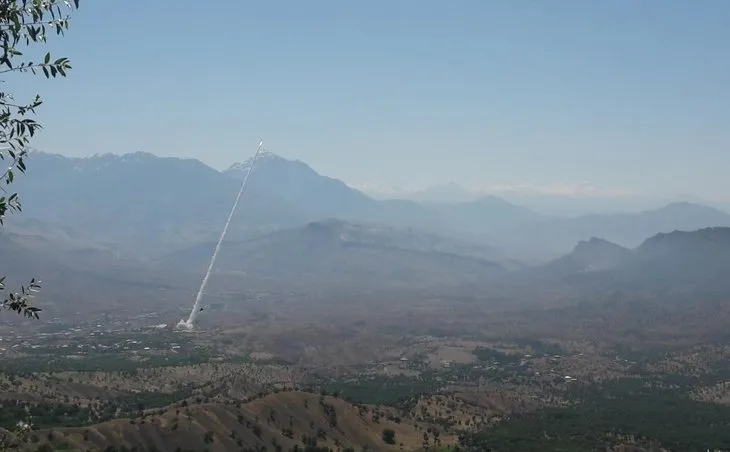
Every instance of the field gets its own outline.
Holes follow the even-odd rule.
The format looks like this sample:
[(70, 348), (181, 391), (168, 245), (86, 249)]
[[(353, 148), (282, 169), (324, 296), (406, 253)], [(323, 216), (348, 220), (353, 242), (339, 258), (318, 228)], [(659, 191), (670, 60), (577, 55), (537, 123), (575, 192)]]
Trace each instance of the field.
[[(681, 346), (656, 334), (628, 348), (622, 338), (600, 340), (560, 329), (561, 321), (538, 323), (547, 315), (530, 310), (494, 311), (468, 304), (458, 313), (422, 299), (398, 305), (375, 301), (377, 307), (347, 316), (324, 298), (315, 310), (287, 303), (288, 307), (257, 305), (257, 313), (222, 313), (206, 318), (200, 330), (191, 334), (178, 333), (165, 326), (109, 330), (102, 325), (59, 327), (58, 331), (25, 336), (11, 329), (2, 338), (6, 356), (0, 381), (0, 426), (6, 430), (5, 442), (30, 450), (103, 450), (113, 443), (118, 450), (287, 450), (347, 450), (491, 450), (588, 450), (603, 446), (617, 450), (724, 450), (730, 443), (726, 428), (730, 425), (728, 347), (697, 336), (683, 339)], [(18, 421), (32, 425), (27, 431), (18, 427)], [(218, 318), (225, 325), (210, 329)], [(224, 326), (238, 315), (235, 326)]]

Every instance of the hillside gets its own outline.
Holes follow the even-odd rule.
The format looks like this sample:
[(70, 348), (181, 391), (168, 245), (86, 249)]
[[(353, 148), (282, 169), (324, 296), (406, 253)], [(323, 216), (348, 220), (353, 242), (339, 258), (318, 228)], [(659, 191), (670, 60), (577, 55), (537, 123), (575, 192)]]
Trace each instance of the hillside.
[(547, 218), (529, 209), (515, 205), (495, 196), (487, 196), (471, 201), (445, 204), (435, 207), (444, 220), (445, 224), (452, 229), (473, 233), (498, 233), (518, 226), (525, 227)]
[(714, 227), (701, 229), (694, 231), (674, 231), (670, 233), (662, 233), (654, 235), (643, 242), (636, 250), (637, 257), (643, 261), (655, 261), (676, 262), (680, 261), (691, 264), (712, 259), (719, 259), (717, 264), (730, 262), (730, 227)]
[(703, 285), (703, 291), (724, 293), (726, 289), (730, 290), (730, 281), (726, 278), (730, 268), (730, 227), (716, 227), (687, 232), (683, 231), (676, 231), (666, 234), (658, 234), (648, 239), (635, 250), (636, 257), (631, 264), (625, 268), (625, 272), (633, 272), (642, 277), (670, 287), (693, 287)]
[(709, 227), (730, 226), (730, 214), (710, 207), (684, 202), (670, 204), (661, 208), (635, 213), (588, 215), (569, 218), (548, 217), (541, 221), (528, 224), (515, 225), (494, 234), (496, 240), (493, 244), (515, 251), (519, 257), (535, 256), (544, 259), (550, 260), (568, 252), (577, 242), (597, 237), (628, 248), (635, 248), (647, 238), (659, 233), (667, 233), (677, 230), (690, 231)]
[[(0, 236), (0, 274), (7, 277), (6, 283), (9, 290), (18, 291), (21, 284), (26, 284), (32, 277), (41, 282), (41, 291), (36, 295), (37, 303), (43, 310), (43, 316), (84, 312), (88, 314), (100, 313), (112, 308), (119, 308), (138, 312), (142, 309), (161, 308), (163, 295), (174, 299), (191, 291), (185, 278), (141, 265), (137, 262), (114, 261), (114, 256), (103, 249), (64, 247), (61, 240), (51, 242), (40, 240), (33, 234), (28, 235), (3, 232)], [(148, 299), (153, 299), (157, 302), (150, 306)], [(16, 321), (14, 316), (7, 320)]]
[[(106, 154), (85, 158), (72, 158), (32, 151), (28, 160), (28, 175), (17, 178), (14, 188), (23, 195), (24, 217), (71, 228), (89, 241), (109, 247), (126, 256), (151, 256), (164, 253), (194, 243), (212, 240), (218, 236), (240, 185), (242, 175), (250, 166), (250, 160), (219, 172), (193, 159), (165, 158), (142, 152), (119, 155)], [(410, 226), (418, 224), (436, 227), (439, 218), (413, 201), (377, 201), (335, 179), (318, 174), (303, 162), (286, 160), (268, 152), (258, 161), (229, 232), (231, 238), (242, 239), (273, 230), (282, 229), (332, 217)]]
[[(386, 228), (370, 227), (339, 221), (310, 222), (307, 226), (276, 232), (247, 241), (229, 242), (221, 250), (216, 267), (218, 271), (242, 273), (250, 277), (269, 278), (279, 281), (306, 281), (319, 284), (332, 283), (344, 283), (355, 285), (418, 287), (476, 282), (505, 273), (502, 266), (484, 258), (493, 252), (488, 248), (468, 248), (465, 244), (431, 235)], [(214, 243), (197, 245), (168, 255), (159, 262), (160, 266), (203, 272), (208, 263)]]
[[(326, 217), (337, 215), (348, 216), (368, 209), (379, 203), (364, 194), (346, 185), (342, 181), (321, 175), (316, 172), (304, 162), (287, 160), (267, 151), (261, 155), (255, 163), (254, 173), (250, 177), (249, 186), (261, 192), (273, 195), (317, 217), (321, 216)], [(253, 158), (241, 163), (235, 164), (223, 173), (235, 180), (241, 180), (244, 174), (249, 171), (253, 162)]]
[[(35, 152), (30, 155), (28, 163), (28, 174), (17, 179), (15, 189), (22, 194), (24, 209), (23, 216), (71, 228), (91, 240), (108, 244), (124, 254), (145, 255), (176, 247), (181, 243), (211, 239), (219, 234), (240, 185), (240, 180), (228, 177), (196, 160), (157, 157), (151, 154), (100, 155), (88, 158), (71, 158)], [(251, 230), (297, 224), (307, 219), (307, 215), (295, 206), (272, 194), (261, 191), (252, 183), (241, 202), (246, 206), (246, 215), (240, 215), (230, 229), (232, 236)]]
[(633, 256), (632, 251), (628, 249), (605, 240), (594, 237), (586, 241), (580, 241), (573, 250), (572, 252), (545, 265), (541, 269), (545, 274), (560, 275), (568, 275), (600, 271), (610, 270), (618, 267), (628, 262)]
[(472, 201), (478, 196), (453, 182), (449, 182), (451, 183), (434, 186), (409, 194), (407, 198), (414, 201), (422, 203), (455, 203)]
[[(69, 227), (58, 225), (19, 215), (14, 215), (5, 221), (3, 232), (8, 238), (25, 249), (32, 251), (45, 260), (48, 259), (63, 262), (75, 268), (89, 267), (94, 268), (100, 264), (104, 265), (114, 261), (118, 263), (126, 261), (112, 246), (96, 242), (90, 238)], [(133, 259), (130, 263), (137, 261)]]
[(726, 276), (730, 270), (730, 228), (719, 227), (687, 231), (676, 231), (665, 234), (657, 234), (647, 239), (633, 251), (603, 240), (595, 239), (579, 244), (574, 251), (539, 268), (535, 274), (555, 280), (568, 277), (572, 288), (591, 296), (608, 297), (609, 300), (634, 299), (662, 300), (665, 304), (676, 301), (686, 304), (695, 302), (720, 301), (730, 298), (730, 282)]
[[(397, 419), (392, 409), (369, 406), (357, 407), (337, 398), (301, 392), (282, 392), (244, 403), (178, 405), (145, 413), (143, 417), (132, 420), (121, 419), (82, 428), (67, 428), (36, 432), (41, 443), (50, 440), (55, 447), (69, 447), (75, 450), (102, 450), (112, 443), (119, 448), (148, 450), (151, 446), (162, 452), (172, 452), (176, 450), (200, 450), (219, 451), (240, 450), (244, 447), (265, 447), (269, 450), (288, 451), (306, 444), (330, 447), (334, 450), (350, 447), (357, 451), (367, 446), (370, 450), (393, 451), (400, 450), (411, 451), (419, 449), (423, 435), (428, 425)], [(386, 428), (395, 432), (395, 445), (385, 444), (381, 434)], [(445, 436), (440, 440), (445, 444), (453, 443), (456, 438)]]
[[(690, 203), (676, 203), (651, 211), (627, 214), (590, 215), (571, 218), (546, 216), (493, 196), (462, 202), (420, 204), (411, 200), (375, 200), (336, 179), (319, 174), (304, 162), (288, 160), (267, 152), (257, 163), (229, 232), (229, 239), (240, 241), (266, 233), (331, 218), (421, 230), (500, 248), (509, 257), (521, 261), (544, 262), (569, 252), (578, 241), (600, 237), (623, 246), (635, 247), (645, 238), (657, 233), (717, 226), (730, 226), (730, 215), (715, 209)], [(17, 178), (14, 188), (23, 196), (23, 219), (36, 220), (74, 231), (78, 240), (86, 240), (88, 246), (105, 249), (122, 257), (153, 258), (196, 244), (209, 242), (217, 238), (240, 185), (242, 175), (251, 167), (250, 159), (221, 172), (193, 159), (163, 158), (140, 152), (122, 155), (103, 154), (87, 158), (71, 158), (34, 151), (28, 159), (28, 174)]]

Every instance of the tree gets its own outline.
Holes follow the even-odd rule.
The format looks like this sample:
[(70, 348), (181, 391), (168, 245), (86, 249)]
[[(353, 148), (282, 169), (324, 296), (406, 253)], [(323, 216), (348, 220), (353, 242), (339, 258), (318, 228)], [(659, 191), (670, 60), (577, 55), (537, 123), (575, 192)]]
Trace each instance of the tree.
[[(45, 44), (49, 34), (63, 35), (69, 24), (69, 15), (63, 13), (62, 8), (77, 9), (80, 0), (0, 0), (0, 43), (2, 55), (0, 59), (0, 81), (5, 82), (4, 77), (14, 73), (42, 74), (47, 78), (65, 77), (71, 67), (68, 58), (53, 59), (47, 52), (41, 61), (34, 61), (24, 56), (23, 51), (33, 48), (34, 44)], [(0, 159), (7, 168), (4, 172), (0, 173), (0, 226), (7, 214), (21, 211), (21, 204), (18, 194), (9, 192), (9, 186), (13, 183), (16, 173), (26, 173), (25, 159), (30, 140), (42, 126), (29, 116), (35, 114), (36, 110), (42, 103), (40, 96), (36, 95), (34, 99), (27, 103), (16, 100), (10, 92), (0, 90)], [(38, 318), (40, 309), (30, 304), (30, 297), (41, 287), (36, 280), (32, 279), (29, 284), (21, 286), (19, 292), (9, 292), (5, 298), (0, 299), (0, 308), (10, 310), (30, 318)], [(5, 277), (0, 276), (0, 291), (6, 290)]]
[(32, 432), (33, 427), (30, 422), (24, 422), (20, 421), (12, 431), (6, 431), (0, 435), (0, 451), (15, 450), (22, 444), (27, 442), (29, 434)]
[(387, 444), (393, 445), (396, 443), (395, 436), (395, 431), (387, 428), (382, 431), (382, 437), (383, 441)]

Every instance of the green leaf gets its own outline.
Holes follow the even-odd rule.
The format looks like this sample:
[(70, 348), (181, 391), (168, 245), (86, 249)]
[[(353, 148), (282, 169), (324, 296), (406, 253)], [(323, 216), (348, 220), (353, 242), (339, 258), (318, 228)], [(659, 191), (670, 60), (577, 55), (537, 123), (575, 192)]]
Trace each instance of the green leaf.
[[(20, 73), (30, 72), (35, 75), (42, 71), (46, 78), (64, 76), (71, 67), (67, 58), (58, 58), (53, 64), (48, 51), (41, 62), (17, 61), (24, 54), (17, 47), (34, 43), (45, 43), (53, 27), (61, 36), (69, 24), (59, 5), (78, 9), (80, 0), (0, 0), (0, 49), (0, 66), (3, 72), (14, 71)], [(9, 93), (0, 89), (0, 126), (4, 132), (0, 138), (0, 144), (4, 144), (4, 149), (0, 151), (0, 160), (12, 160), (7, 171), (3, 170), (4, 177), (0, 181), (0, 226), (8, 212), (14, 213), (21, 211), (21, 204), (17, 194), (9, 194), (4, 184), (13, 183), (16, 171), (25, 172), (23, 158), (26, 154), (25, 150), (36, 131), (41, 129), (41, 125), (24, 116), (34, 112), (41, 102), (38, 96), (32, 104), (15, 105)], [(41, 309), (31, 306), (29, 297), (41, 287), (39, 283), (32, 279), (29, 285), (20, 287), (20, 293), (10, 292), (4, 299), (0, 299), (0, 309), (12, 310), (26, 317), (38, 319)], [(6, 290), (4, 277), (0, 276), (0, 290)]]

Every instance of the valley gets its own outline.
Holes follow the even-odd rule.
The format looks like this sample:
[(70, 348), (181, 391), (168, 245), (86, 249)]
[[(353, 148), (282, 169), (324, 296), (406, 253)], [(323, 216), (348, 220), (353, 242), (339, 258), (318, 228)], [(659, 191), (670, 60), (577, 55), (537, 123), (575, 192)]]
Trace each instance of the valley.
[[(690, 340), (678, 342), (662, 333), (644, 332), (649, 341), (629, 340), (614, 328), (615, 339), (576, 333), (532, 329), (541, 321), (516, 312), (498, 319), (459, 325), (459, 333), (434, 331), (420, 335), (387, 324), (368, 329), (369, 316), (354, 317), (359, 329), (287, 319), (272, 324), (259, 320), (243, 327), (202, 328), (194, 333), (179, 333), (163, 326), (129, 331), (83, 330), (29, 337), (3, 336), (3, 375), (0, 386), (3, 409), (2, 427), (13, 433), (20, 418), (34, 425), (27, 437), (28, 450), (102, 450), (114, 443), (116, 450), (257, 450), (292, 450), (315, 445), (332, 449), (411, 450), (454, 448), (480, 450), (486, 443), (501, 450), (535, 450), (560, 444), (578, 451), (592, 443), (644, 449), (657, 442), (673, 450), (698, 450), (699, 445), (725, 446), (726, 390), (728, 348), (706, 331)], [(544, 427), (549, 437), (514, 446), (511, 438)], [(565, 419), (582, 418), (581, 410), (590, 410), (593, 421), (606, 424), (603, 431)], [(622, 424), (610, 410), (615, 396), (629, 404)], [(634, 421), (648, 413), (662, 414), (653, 428)], [(397, 443), (391, 447), (381, 437), (386, 430), (393, 430)], [(685, 421), (687, 415), (700, 422), (712, 416), (709, 428)], [(697, 443), (686, 443), (687, 435), (695, 435)]]
[[(246, 162), (221, 173), (194, 161), (135, 154), (74, 159), (35, 153), (26, 183), (28, 209), (8, 221), (0, 236), (1, 270), (14, 284), (36, 275), (43, 283), (33, 302), (42, 309), (39, 321), (6, 314), (0, 320), (0, 424), (3, 447), (22, 450), (309, 451), (521, 451), (542, 450), (681, 451), (730, 450), (728, 398), (728, 354), (730, 214), (694, 204), (675, 204), (640, 213), (569, 218), (546, 216), (495, 198), (436, 204), (375, 200), (333, 179), (319, 175), (306, 165), (269, 154), (251, 177), (252, 190), (246, 194), (213, 270), (194, 332), (177, 331), (173, 326), (189, 312), (231, 197)], [(118, 183), (130, 174), (149, 174), (143, 183), (120, 190)]]
[(730, 3), (586, 2), (218, 2), (35, 0), (0, 0), (0, 439), (0, 452), (730, 452), (730, 153), (730, 105), (727, 98)]

